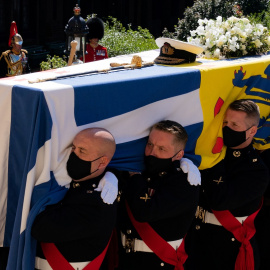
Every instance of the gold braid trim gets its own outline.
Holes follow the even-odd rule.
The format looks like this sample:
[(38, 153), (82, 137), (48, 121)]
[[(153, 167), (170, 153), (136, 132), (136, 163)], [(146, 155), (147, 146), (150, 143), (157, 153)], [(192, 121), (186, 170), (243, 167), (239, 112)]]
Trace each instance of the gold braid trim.
[[(16, 63), (11, 63), (9, 59), (9, 54), (11, 51), (12, 50), (8, 50), (4, 52), (3, 51), (2, 56), (4, 56), (5, 62), (6, 60), (8, 70), (8, 74), (5, 75), (8, 77), (13, 77), (11, 76), (21, 75), (23, 72), (23, 67), (21, 61), (17, 61)], [(16, 68), (14, 71), (13, 66), (17, 67)], [(13, 72), (15, 73), (12, 73)]]
[(158, 56), (155, 60), (155, 62), (160, 63), (166, 64), (168, 63), (173, 64), (177, 64), (181, 63), (185, 61), (185, 59), (173, 58), (171, 58), (159, 56), (159, 58)]

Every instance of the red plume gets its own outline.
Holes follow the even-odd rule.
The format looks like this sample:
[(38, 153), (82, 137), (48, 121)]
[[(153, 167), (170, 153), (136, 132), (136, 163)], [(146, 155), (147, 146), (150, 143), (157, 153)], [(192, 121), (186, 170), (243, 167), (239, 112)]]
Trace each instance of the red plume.
[(8, 45), (11, 46), (11, 40), (14, 35), (18, 33), (17, 28), (16, 22), (14, 20), (11, 24), (10, 31), (10, 33)]

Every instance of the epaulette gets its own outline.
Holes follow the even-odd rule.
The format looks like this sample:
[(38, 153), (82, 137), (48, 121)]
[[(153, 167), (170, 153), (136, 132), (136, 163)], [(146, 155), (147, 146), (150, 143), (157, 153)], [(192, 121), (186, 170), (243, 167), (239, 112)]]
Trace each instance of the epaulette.
[(10, 51), (11, 50), (8, 50), (4, 52), (3, 51), (0, 57), (0, 61), (4, 55), (6, 57)]
[(21, 49), (21, 51), (27, 54), (28, 54), (28, 51), (24, 49)]
[(12, 50), (7, 50), (1, 53), (4, 55), (8, 55), (11, 51)]

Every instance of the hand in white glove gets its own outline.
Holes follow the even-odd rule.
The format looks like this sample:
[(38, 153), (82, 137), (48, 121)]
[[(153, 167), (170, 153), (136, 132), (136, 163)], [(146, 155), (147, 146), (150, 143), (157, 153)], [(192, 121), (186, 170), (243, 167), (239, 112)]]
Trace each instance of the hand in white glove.
[(192, 161), (186, 158), (182, 158), (180, 161), (180, 167), (183, 171), (183, 172), (188, 174), (187, 178), (190, 185), (194, 185), (196, 186), (201, 184), (201, 175), (198, 169), (193, 163)]
[(98, 187), (94, 190), (97, 191), (101, 191), (101, 198), (102, 198), (104, 203), (111, 204), (114, 202), (117, 196), (118, 192), (118, 180), (114, 174), (110, 172), (106, 172), (104, 176), (100, 181)]

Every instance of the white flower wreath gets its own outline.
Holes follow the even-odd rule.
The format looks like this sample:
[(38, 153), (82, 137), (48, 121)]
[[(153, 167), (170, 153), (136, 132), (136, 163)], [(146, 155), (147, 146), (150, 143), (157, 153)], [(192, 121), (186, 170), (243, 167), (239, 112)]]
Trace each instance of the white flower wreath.
[(220, 15), (216, 20), (210, 19), (198, 20), (199, 25), (196, 30), (190, 31), (192, 36), (187, 39), (189, 43), (201, 46), (205, 49), (203, 53), (206, 58), (216, 58), (223, 59), (221, 58), (239, 57), (247, 55), (257, 55), (264, 54), (270, 49), (270, 38), (268, 29), (261, 24), (253, 24), (246, 18), (238, 18), (233, 16), (224, 21)]

